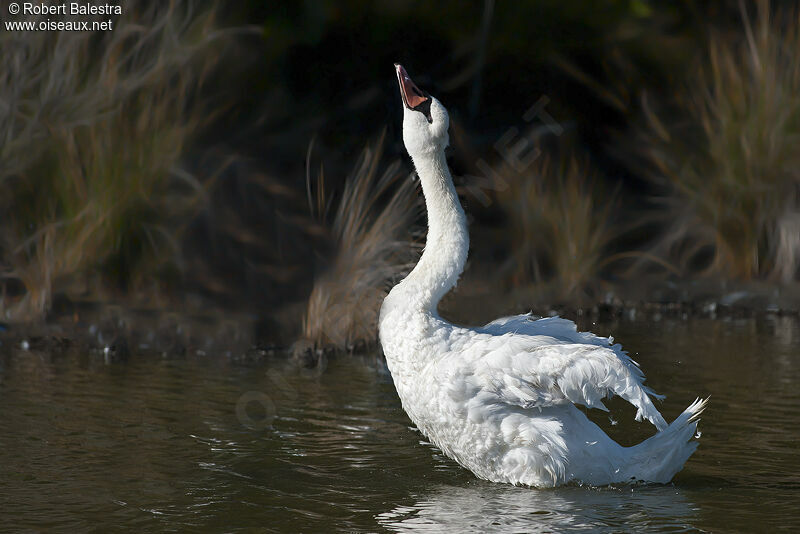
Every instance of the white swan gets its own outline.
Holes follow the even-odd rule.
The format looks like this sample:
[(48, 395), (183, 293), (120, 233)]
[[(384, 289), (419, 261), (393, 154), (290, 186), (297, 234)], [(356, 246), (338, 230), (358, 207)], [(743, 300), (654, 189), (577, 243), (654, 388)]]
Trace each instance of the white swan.
[[(611, 339), (576, 331), (575, 323), (558, 317), (535, 320), (529, 315), (501, 318), (481, 328), (460, 327), (446, 322), (437, 313), (437, 303), (457, 282), (467, 257), (469, 239), (465, 219), (445, 159), (449, 121), (447, 111), (438, 100), (418, 89), (401, 65), (395, 65), (404, 106), (403, 139), (421, 181), (428, 215), (427, 247), (413, 271), (390, 291), (382, 306), (379, 323), (380, 339), (403, 408), (422, 433), (446, 454), (481, 478), (498, 482), (544, 487), (575, 481), (598, 485), (635, 480), (664, 483), (670, 481), (697, 447), (694, 437), (698, 418), (708, 400), (696, 400), (669, 426), (649, 398), (658, 396), (643, 384), (644, 376), (636, 363)], [(605, 410), (602, 398), (618, 395), (637, 407), (636, 420), (647, 419), (659, 430), (655, 435), (633, 447), (621, 447), (585, 416), (574, 403)]]

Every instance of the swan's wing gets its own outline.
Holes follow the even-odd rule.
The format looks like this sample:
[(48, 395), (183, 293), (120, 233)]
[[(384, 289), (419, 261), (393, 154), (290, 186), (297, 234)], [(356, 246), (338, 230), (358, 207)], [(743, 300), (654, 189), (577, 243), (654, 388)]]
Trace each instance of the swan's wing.
[(468, 346), (463, 346), (454, 357), (440, 363), (454, 367), (450, 371), (460, 374), (460, 382), (471, 390), (452, 393), (473, 398), (479, 405), (504, 404), (529, 408), (553, 406), (570, 402), (608, 411), (601, 400), (617, 394), (637, 408), (636, 420), (648, 419), (660, 430), (668, 426), (648, 395), (654, 394), (642, 384), (644, 377), (638, 366), (629, 358), (607, 346), (559, 341), (552, 337), (511, 334), (496, 336), (478, 334)]
[[(552, 338), (557, 342), (566, 343), (587, 344), (607, 348), (614, 352), (619, 359), (642, 384), (645, 378), (637, 362), (630, 358), (619, 343), (614, 343), (613, 337), (602, 337), (589, 332), (579, 332), (575, 323), (569, 320), (558, 317), (539, 318), (529, 314), (499, 318), (475, 331), (496, 336), (507, 334), (522, 334), (528, 336), (540, 336)], [(664, 399), (665, 397), (645, 387), (647, 394), (658, 399)]]
[(514, 333), (535, 336), (549, 336), (567, 342), (588, 344), (614, 348), (619, 348), (618, 352), (625, 354), (620, 345), (613, 345), (613, 338), (598, 336), (590, 332), (578, 332), (576, 324), (572, 321), (557, 316), (544, 318), (539, 318), (530, 314), (523, 314), (514, 316), (504, 317), (491, 322), (476, 330), (496, 336), (508, 333)]

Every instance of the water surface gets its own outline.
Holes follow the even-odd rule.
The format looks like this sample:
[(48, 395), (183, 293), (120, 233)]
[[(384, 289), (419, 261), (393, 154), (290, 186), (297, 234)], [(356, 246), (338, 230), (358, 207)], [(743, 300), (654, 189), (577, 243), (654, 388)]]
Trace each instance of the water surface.
[[(669, 421), (698, 396), (713, 395), (701, 422), (701, 446), (672, 484), (598, 488), (576, 487), (538, 490), (481, 482), (427, 444), (402, 411), (384, 364), (377, 356), (333, 358), (322, 370), (300, 370), (279, 359), (257, 366), (234, 365), (213, 354), (166, 358), (133, 353), (127, 361), (107, 363), (101, 354), (75, 350), (57, 354), (5, 344), (0, 347), (0, 528), (75, 531), (112, 527), (116, 530), (319, 532), (332, 530), (374, 532), (573, 532), (792, 531), (800, 528), (800, 333), (796, 319), (770, 316), (758, 319), (630, 322), (585, 325), (602, 334), (613, 334), (643, 366), (651, 386), (668, 396), (661, 408)], [(625, 445), (642, 439), (652, 432), (648, 425), (632, 422), (633, 409), (614, 401), (611, 414), (591, 415)]]

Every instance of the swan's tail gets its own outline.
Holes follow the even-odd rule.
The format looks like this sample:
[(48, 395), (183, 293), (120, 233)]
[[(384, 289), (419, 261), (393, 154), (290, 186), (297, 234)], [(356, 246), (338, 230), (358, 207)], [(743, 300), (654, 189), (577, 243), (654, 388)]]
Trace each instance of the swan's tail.
[(660, 483), (668, 483), (681, 468), (698, 446), (697, 440), (691, 440), (695, 435), (699, 416), (707, 406), (708, 398), (702, 400), (698, 398), (666, 428), (638, 445), (632, 447), (630, 460), (625, 470), (625, 480), (636, 480)]

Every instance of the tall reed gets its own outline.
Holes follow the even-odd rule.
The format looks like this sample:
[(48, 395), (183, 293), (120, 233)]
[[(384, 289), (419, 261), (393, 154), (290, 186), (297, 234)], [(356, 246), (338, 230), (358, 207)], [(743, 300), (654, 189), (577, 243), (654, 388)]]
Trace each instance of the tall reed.
[[(376, 143), (364, 149), (347, 181), (333, 213), (330, 228), (336, 250), (332, 264), (316, 279), (307, 303), (303, 324), (303, 335), (317, 346), (332, 346), (338, 349), (346, 349), (356, 343), (371, 343), (376, 340), (378, 315), (383, 299), (391, 285), (412, 268), (420, 247), (414, 242), (411, 228), (419, 213), (419, 202), (415, 183), (397, 160), (380, 171), (385, 133)], [(332, 204), (319, 187), (314, 213), (324, 220)]]
[(580, 297), (599, 281), (602, 268), (608, 255), (608, 245), (618, 233), (612, 218), (616, 195), (606, 195), (596, 184), (596, 177), (589, 160), (572, 155), (558, 154), (554, 156), (541, 155), (522, 173), (502, 171), (510, 187), (499, 193), (499, 200), (509, 218), (512, 251), (510, 271), (515, 284), (534, 283), (553, 283), (564, 298)]
[(685, 272), (720, 275), (731, 278), (769, 277), (787, 282), (797, 277), (800, 266), (800, 87), (800, 9), (772, 9), (768, 1), (758, 2), (753, 22), (749, 17), (744, 2), (740, 2), (743, 30), (733, 33), (713, 32), (702, 59), (676, 97), (676, 111), (668, 119), (648, 110), (644, 149), (649, 168), (647, 175), (657, 186), (664, 230), (655, 247), (656, 252), (683, 267)]
[[(179, 166), (187, 145), (207, 118), (207, 108), (202, 105), (199, 88), (220, 58), (219, 32), (216, 28), (216, 6), (196, 10), (194, 4), (178, 0), (160, 3), (127, 2), (112, 32), (2, 32), (0, 40), (0, 137), (0, 210), (5, 214), (0, 222), (0, 261), (3, 289), (0, 311), (8, 318), (39, 319), (49, 310), (55, 293), (75, 287), (83, 294), (91, 293), (98, 274), (116, 284), (131, 284), (143, 266), (161, 258), (176, 258), (176, 229), (196, 203), (201, 186)], [(14, 296), (5, 290), (8, 284), (19, 287)]]

